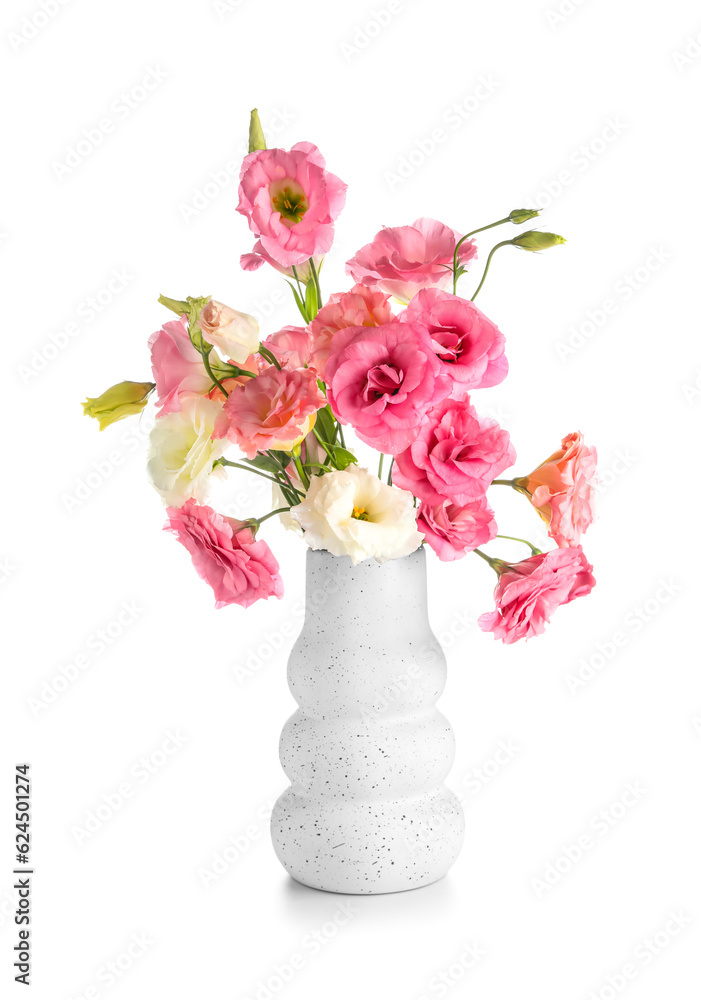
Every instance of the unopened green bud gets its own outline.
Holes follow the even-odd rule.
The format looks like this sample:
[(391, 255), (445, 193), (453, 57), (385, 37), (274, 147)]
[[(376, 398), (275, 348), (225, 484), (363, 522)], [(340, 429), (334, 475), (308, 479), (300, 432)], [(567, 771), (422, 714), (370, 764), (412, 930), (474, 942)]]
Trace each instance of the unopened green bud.
[(521, 234), (510, 241), (514, 245), (526, 250), (534, 252), (543, 250), (566, 242), (565, 238), (557, 234), (542, 232), (536, 230), (532, 230)]
[(141, 412), (145, 407), (148, 396), (155, 386), (153, 382), (141, 382), (123, 381), (111, 387), (96, 398), (87, 398), (83, 405), (84, 414), (98, 420), (100, 432), (109, 425), (124, 418)]
[(249, 153), (259, 150), (264, 150), (267, 148), (257, 108), (251, 111), (249, 131)]
[(539, 216), (539, 210), (519, 209), (511, 210), (509, 217), (511, 222), (518, 225), (522, 224), (531, 219)]
[(176, 300), (160, 294), (158, 301), (179, 316), (181, 316), (189, 312), (189, 305), (187, 301), (183, 300)]

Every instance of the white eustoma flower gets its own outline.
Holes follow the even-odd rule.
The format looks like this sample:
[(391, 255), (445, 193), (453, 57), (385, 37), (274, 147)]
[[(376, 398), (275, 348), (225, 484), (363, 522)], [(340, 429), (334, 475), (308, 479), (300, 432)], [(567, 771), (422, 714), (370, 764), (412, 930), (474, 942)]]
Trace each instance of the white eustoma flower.
[(168, 506), (180, 507), (190, 496), (201, 501), (207, 494), (214, 462), (221, 457), (227, 445), (226, 439), (213, 440), (212, 435), (216, 420), (222, 411), (222, 403), (203, 397), (198, 397), (183, 401), (183, 411), (169, 413), (157, 419), (150, 436), (148, 471), (154, 486)]
[(386, 484), (365, 469), (353, 465), (342, 471), (333, 471), (312, 479), (305, 500), (290, 511), (290, 515), (304, 530), (304, 540), (312, 549), (325, 549), (337, 556), (348, 555), (354, 565), (369, 558), (374, 558), (379, 562), (407, 555), (417, 549), (424, 537), (416, 528), (416, 511), (411, 493)]
[(211, 298), (200, 311), (198, 325), (205, 340), (215, 346), (225, 360), (231, 359), (236, 365), (242, 365), (250, 355), (257, 351), (260, 342), (259, 325), (253, 316), (239, 312)]

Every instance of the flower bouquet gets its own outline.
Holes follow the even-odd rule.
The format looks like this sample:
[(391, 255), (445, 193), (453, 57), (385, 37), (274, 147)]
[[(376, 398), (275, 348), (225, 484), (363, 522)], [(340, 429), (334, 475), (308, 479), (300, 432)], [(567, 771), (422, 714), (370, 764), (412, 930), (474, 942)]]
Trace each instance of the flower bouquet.
[[(283, 596), (278, 563), (259, 531), (266, 519), (277, 516), (311, 548), (350, 558), (353, 565), (372, 558), (381, 563), (429, 546), (441, 560), (453, 561), (473, 552), (496, 571), (495, 609), (479, 617), (479, 626), (507, 644), (541, 633), (552, 610), (590, 592), (595, 580), (579, 541), (591, 522), (596, 456), (577, 433), (565, 435), (560, 447), (533, 472), (503, 479), (517, 457), (507, 432), (473, 405), (472, 393), (502, 383), (508, 371), (505, 337), (475, 303), (496, 252), (509, 246), (533, 253), (565, 242), (561, 236), (536, 230), (524, 231), (493, 246), (471, 298), (457, 293), (476, 268), (477, 246), (474, 237), (499, 226), (522, 226), (540, 213), (525, 208), (465, 234), (427, 217), (405, 226), (383, 229), (345, 264), (352, 286), (323, 299), (320, 276), (345, 199), (346, 185), (330, 171), (316, 145), (301, 141), (288, 150), (267, 148), (256, 111), (251, 116), (249, 151), (241, 168), (238, 211), (245, 217), (257, 242), (240, 260), (244, 271), (271, 266), (284, 276), (302, 320), (261, 338), (256, 319), (208, 296), (158, 300), (176, 315), (149, 339), (153, 381), (120, 383), (84, 403), (85, 413), (98, 419), (101, 428), (142, 410), (154, 395), (158, 412), (150, 443), (149, 474), (167, 509), (167, 527), (189, 552), (198, 574), (213, 587), (217, 608)], [(500, 535), (487, 495), (491, 486), (512, 488), (528, 500), (545, 524), (554, 546), (544, 553), (531, 543), (528, 557), (513, 564), (490, 555), (483, 548)], [(211, 481), (243, 469), (271, 482), (271, 509), (242, 520), (224, 516), (205, 503)], [(360, 468), (347, 433), (351, 427), (358, 439), (379, 453), (374, 469)]]
[[(458, 284), (476, 267), (476, 235), (498, 226), (521, 226), (539, 214), (525, 208), (465, 234), (429, 218), (381, 231), (345, 264), (352, 286), (323, 299), (320, 276), (345, 199), (346, 185), (328, 170), (317, 147), (304, 141), (287, 150), (267, 148), (255, 110), (240, 178), (238, 211), (245, 216), (257, 241), (240, 262), (245, 271), (269, 265), (285, 276), (302, 321), (261, 337), (256, 319), (208, 296), (159, 300), (176, 315), (149, 339), (154, 382), (121, 382), (83, 405), (102, 427), (142, 410), (153, 393), (158, 409), (147, 462), (152, 481), (167, 507), (167, 527), (189, 552), (198, 574), (213, 587), (217, 608), (283, 595), (278, 563), (259, 531), (268, 518), (277, 517), (307, 543), (306, 617), (289, 659), (288, 680), (298, 708), (282, 730), (279, 756), (291, 784), (276, 802), (271, 819), (272, 840), (280, 861), (295, 879), (312, 887), (344, 893), (388, 893), (428, 884), (445, 874), (459, 853), (465, 831), (460, 799), (442, 783), (454, 757), (453, 729), (435, 705), (446, 681), (446, 660), (427, 620), (425, 549), (450, 562), (473, 552), (496, 571), (495, 609), (479, 617), (479, 626), (507, 644), (542, 632), (552, 610), (590, 592), (595, 581), (579, 540), (591, 521), (596, 455), (575, 432), (532, 473), (503, 479), (517, 457), (507, 432), (473, 405), (473, 392), (500, 384), (508, 372), (505, 337), (475, 303), (495, 252), (507, 246), (533, 252), (565, 242), (554, 234), (529, 229), (492, 247), (471, 299), (458, 295)], [(554, 546), (543, 552), (530, 542), (500, 534), (487, 495), (491, 486), (512, 488), (525, 497), (545, 523)], [(270, 509), (241, 520), (220, 514), (205, 502), (213, 479), (246, 471), (270, 482)], [(529, 557), (511, 564), (484, 551), (497, 537), (525, 542)], [(361, 467), (356, 456), (360, 443), (376, 452), (371, 469)]]

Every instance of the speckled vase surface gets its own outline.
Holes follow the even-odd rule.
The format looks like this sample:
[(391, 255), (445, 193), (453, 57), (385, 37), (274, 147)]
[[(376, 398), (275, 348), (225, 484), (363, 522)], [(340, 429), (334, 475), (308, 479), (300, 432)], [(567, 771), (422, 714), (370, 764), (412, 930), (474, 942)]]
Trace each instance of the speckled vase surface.
[(400, 891), (427, 885), (442, 877), (457, 858), (465, 832), (461, 802), (443, 784), (454, 757), (454, 737), (449, 721), (434, 707), (446, 683), (446, 658), (428, 622), (425, 553), (421, 548), (409, 556), (379, 564), (371, 559), (353, 567), (348, 557), (338, 558), (325, 551), (308, 551), (305, 624), (289, 658), (289, 687), (299, 707), (285, 725), (280, 740), (281, 763), (291, 784), (274, 806), (271, 823), (272, 838), (279, 860), (295, 880), (314, 888), (342, 893), (370, 894)]

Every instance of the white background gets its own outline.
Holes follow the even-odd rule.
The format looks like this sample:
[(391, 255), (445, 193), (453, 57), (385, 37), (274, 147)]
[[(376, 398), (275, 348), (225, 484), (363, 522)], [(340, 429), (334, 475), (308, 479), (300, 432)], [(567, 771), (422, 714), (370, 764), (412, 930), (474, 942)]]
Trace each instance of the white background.
[[(698, 422), (701, 411), (701, 350), (698, 345), (699, 10), (691, 0), (652, 5), (598, 0), (537, 2), (468, 3), (444, 0), (373, 4), (209, 2), (44, 0), (49, 18), (36, 2), (13, 0), (2, 7), (2, 191), (3, 347), (2, 636), (0, 970), (3, 996), (25, 995), (12, 981), (12, 767), (31, 760), (34, 779), (34, 996), (41, 1000), (89, 997), (344, 998), (470, 996), (477, 998), (698, 998), (701, 711), (694, 586), (698, 571)], [(592, 596), (558, 612), (545, 637), (507, 648), (475, 629), (474, 618), (491, 607), (492, 572), (475, 557), (447, 566), (430, 557), (431, 617), (449, 656), (449, 683), (440, 705), (454, 725), (459, 752), (448, 784), (463, 794), (468, 826), (464, 852), (446, 880), (414, 893), (352, 899), (352, 919), (340, 927), (339, 898), (291, 883), (272, 852), (265, 815), (286, 783), (277, 759), (277, 734), (294, 707), (285, 682), (285, 658), (301, 620), (304, 547), (275, 524), (264, 532), (280, 561), (287, 590), (284, 600), (218, 611), (175, 540), (161, 531), (164, 513), (143, 469), (148, 419), (119, 423), (102, 433), (81, 414), (80, 401), (121, 379), (149, 379), (146, 337), (167, 318), (156, 297), (209, 294), (260, 316), (265, 334), (297, 319), (286, 285), (270, 269), (246, 276), (237, 263), (253, 240), (235, 207), (235, 172), (253, 105), (259, 107), (271, 145), (313, 140), (350, 191), (321, 280), (325, 293), (349, 287), (342, 263), (380, 228), (431, 215), (465, 232), (534, 202), (547, 209), (539, 222), (569, 242), (542, 255), (500, 250), (479, 303), (507, 335), (510, 378), (475, 401), (509, 427), (524, 474), (578, 427), (599, 450), (604, 483), (598, 521), (584, 541), (599, 582)], [(502, 531), (540, 538), (537, 518), (522, 500), (495, 490)], [(266, 491), (244, 475), (221, 500), (255, 516), (269, 509)], [(87, 836), (88, 816), (125, 782), (132, 797)], [(59, 165), (106, 118), (112, 127), (69, 171)], [(304, 964), (281, 989), (275, 972), (296, 953)], [(73, 678), (50, 703), (39, 700), (63, 669)], [(225, 850), (230, 861), (207, 888), (201, 876)], [(583, 836), (589, 846), (575, 863), (562, 855)], [(135, 934), (148, 941), (138, 958), (123, 958)], [(468, 945), (484, 953), (469, 971), (460, 960)], [(183, 744), (168, 756), (160, 750), (171, 731)], [(683, 926), (672, 938), (663, 929), (674, 911)], [(117, 959), (124, 970), (113, 983), (104, 967)], [(97, 631), (109, 626), (114, 639), (101, 649)], [(480, 241), (481, 260), (503, 229)], [(518, 546), (492, 550), (518, 559)]]

